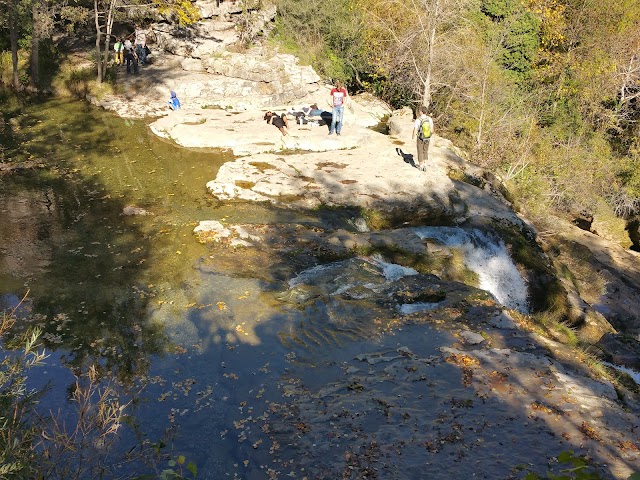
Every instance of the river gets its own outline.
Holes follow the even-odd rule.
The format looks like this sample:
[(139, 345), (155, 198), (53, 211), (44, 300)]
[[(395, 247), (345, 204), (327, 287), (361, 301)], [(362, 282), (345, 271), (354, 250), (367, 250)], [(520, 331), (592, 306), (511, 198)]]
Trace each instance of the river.
[[(76, 376), (96, 366), (104, 384), (109, 382), (128, 405), (126, 425), (118, 431), (112, 451), (101, 452), (105, 478), (131, 478), (145, 474), (157, 476), (183, 455), (198, 468), (198, 478), (404, 478), (451, 478), (423, 473), (425, 462), (441, 473), (455, 467), (455, 478), (505, 478), (519, 462), (545, 468), (547, 460), (563, 448), (557, 441), (538, 442), (542, 430), (529, 428), (528, 412), (488, 395), (473, 394), (465, 365), (441, 356), (441, 346), (459, 345), (461, 331), (471, 325), (488, 330), (484, 337), (498, 345), (543, 352), (527, 335), (510, 330), (503, 336), (504, 323), (496, 300), (526, 313), (526, 288), (502, 245), (473, 230), (462, 234), (482, 247), (483, 255), (474, 255), (452, 230), (417, 229), (420, 238), (448, 237), (444, 245), (463, 246), (462, 254), (477, 265), (478, 288), (499, 288), (491, 294), (396, 265), (379, 256), (354, 255), (322, 261), (296, 245), (299, 239), (282, 225), (307, 230), (362, 230), (362, 220), (351, 210), (319, 210), (300, 212), (258, 204), (218, 202), (206, 194), (205, 185), (231, 156), (226, 152), (182, 149), (153, 136), (143, 122), (122, 119), (73, 100), (47, 100), (26, 105), (7, 104), (3, 134), (4, 156), (31, 162), (36, 168), (0, 178), (0, 295), (4, 308), (14, 307), (27, 295), (17, 311), (20, 329), (34, 324), (43, 329), (42, 341), (50, 355), (45, 366), (31, 371), (31, 386), (51, 385), (40, 406), (42, 411), (59, 411), (62, 419), (74, 421), (74, 407), (68, 396)], [(192, 230), (202, 220), (274, 226), (277, 244), (292, 245), (288, 250), (247, 251), (206, 246), (197, 242)], [(422, 296), (407, 300), (417, 284)], [(489, 274), (492, 266), (511, 275)], [(490, 382), (505, 382), (499, 375)]]

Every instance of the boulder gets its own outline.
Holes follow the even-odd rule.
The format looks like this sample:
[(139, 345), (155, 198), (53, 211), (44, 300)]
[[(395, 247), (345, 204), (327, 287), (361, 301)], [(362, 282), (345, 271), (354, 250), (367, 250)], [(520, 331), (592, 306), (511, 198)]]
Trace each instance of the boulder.
[(310, 66), (299, 66), (296, 57), (286, 54), (278, 54), (271, 56), (259, 54), (244, 54), (225, 52), (224, 54), (212, 57), (203, 62), (207, 72), (240, 81), (249, 82), (257, 86), (255, 94), (270, 95), (272, 104), (286, 104), (311, 92), (317, 90), (320, 78)]
[(403, 137), (410, 136), (413, 129), (414, 116), (412, 110), (408, 107), (402, 107), (404, 108), (392, 112), (387, 123), (389, 130), (389, 134), (392, 136), (401, 136)]
[(596, 345), (604, 351), (613, 363), (636, 370), (640, 370), (640, 343), (632, 337), (611, 333), (605, 333)]

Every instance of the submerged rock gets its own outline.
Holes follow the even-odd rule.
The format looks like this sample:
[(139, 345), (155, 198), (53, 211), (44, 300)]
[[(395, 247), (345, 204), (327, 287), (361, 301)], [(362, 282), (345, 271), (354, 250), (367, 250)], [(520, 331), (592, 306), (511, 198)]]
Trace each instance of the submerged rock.
[(123, 214), (126, 216), (143, 216), (150, 215), (152, 214), (143, 208), (132, 205), (128, 205), (123, 208)]

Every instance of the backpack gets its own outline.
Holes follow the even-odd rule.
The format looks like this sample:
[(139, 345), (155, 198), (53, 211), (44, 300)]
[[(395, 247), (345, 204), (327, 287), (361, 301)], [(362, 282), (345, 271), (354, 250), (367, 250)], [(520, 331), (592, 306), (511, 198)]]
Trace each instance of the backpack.
[(422, 120), (421, 121), (420, 126), (418, 130), (418, 137), (421, 141), (425, 141), (431, 138), (431, 129), (430, 118), (428, 117)]

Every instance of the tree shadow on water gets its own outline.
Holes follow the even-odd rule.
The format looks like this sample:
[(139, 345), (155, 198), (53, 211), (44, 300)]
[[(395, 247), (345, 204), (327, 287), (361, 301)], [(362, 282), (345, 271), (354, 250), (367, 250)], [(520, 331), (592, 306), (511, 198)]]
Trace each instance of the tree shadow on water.
[(3, 201), (3, 241), (6, 271), (16, 294), (20, 295), (29, 288), (29, 312), (32, 322), (42, 328), (45, 346), (52, 350), (64, 349), (64, 361), (79, 375), (92, 365), (125, 383), (149, 370), (149, 356), (163, 353), (166, 343), (161, 327), (149, 325), (144, 314), (153, 291), (145, 284), (146, 261), (152, 250), (150, 240), (135, 218), (122, 215), (126, 202), (124, 195), (114, 196), (96, 175), (84, 175), (74, 162), (117, 154), (118, 147), (113, 141), (119, 131), (101, 120), (94, 110), (76, 102), (57, 100), (27, 105), (14, 116), (15, 157), (37, 158), (41, 168), (4, 178), (1, 193)]

